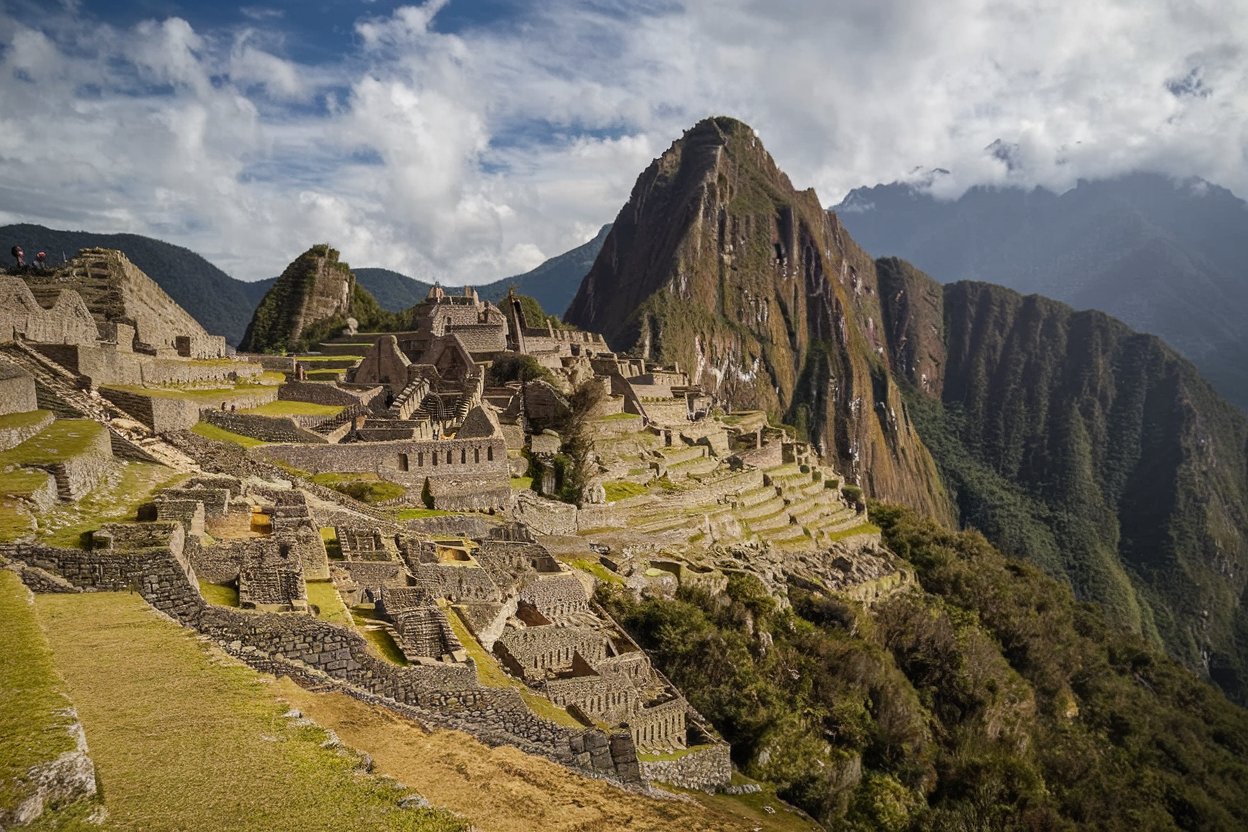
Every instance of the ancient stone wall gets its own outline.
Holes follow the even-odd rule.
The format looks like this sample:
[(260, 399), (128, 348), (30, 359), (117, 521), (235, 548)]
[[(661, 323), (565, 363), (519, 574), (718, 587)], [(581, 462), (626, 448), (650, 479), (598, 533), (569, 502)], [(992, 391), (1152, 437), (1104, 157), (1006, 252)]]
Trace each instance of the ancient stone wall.
[(16, 366), (0, 363), (0, 415), (38, 410), (34, 380), (30, 375)]
[(325, 436), (300, 426), (290, 417), (262, 415), (207, 409), (202, 412), (202, 420), (210, 424), (231, 432), (266, 442), (281, 443), (302, 443), (325, 444), (329, 441)]
[(300, 401), (326, 405), (370, 405), (384, 392), (384, 388), (380, 386), (342, 387), (334, 383), (288, 380), (278, 391), (279, 400)]
[(435, 597), (447, 598), (453, 602), (490, 601), (502, 601), (502, 594), (485, 569), (479, 567), (453, 564), (412, 562), (410, 558), (408, 565), (419, 586)]
[(546, 625), (519, 629), (509, 629), (495, 642), (494, 649), (500, 660), (514, 676), (540, 681), (548, 670), (572, 669), (576, 657), (591, 667), (604, 659), (606, 654), (606, 639), (600, 632), (583, 628)]
[(72, 289), (81, 296), (97, 324), (122, 322), (135, 327), (137, 341), (155, 348), (159, 352), (193, 358), (215, 358), (225, 355), (224, 337), (210, 335), (153, 280), (130, 262), (120, 251), (94, 248), (81, 250), (76, 257), (51, 274), (30, 278), (31, 286), (37, 291)]
[(373, 656), (361, 634), (300, 614), (259, 613), (208, 606), (197, 591), (193, 569), (168, 547), (133, 551), (61, 549), (35, 545), (17, 544), (0, 547), (0, 555), (58, 574), (81, 588), (107, 590), (137, 588), (150, 603), (173, 618), (213, 638), (226, 649), (261, 670), (288, 673), (308, 685), (334, 680), (356, 687), (386, 707), (413, 708), (434, 725), (463, 730), (493, 745), (510, 744), (583, 770), (635, 783), (641, 778), (635, 747), (628, 734), (566, 728), (535, 716), (515, 689), (480, 688), (473, 665), (434, 664), (399, 667)]
[(505, 444), (500, 436), (483, 439), (349, 443), (342, 445), (271, 445), (255, 449), (253, 453), (270, 460), (277, 460), (309, 472), (376, 473), (384, 479), (404, 485), (415, 494), (419, 494), (426, 479), (483, 481), (492, 486), (509, 488), (509, 472)]
[(49, 307), (45, 309), (36, 299), (27, 285), (20, 277), (0, 276), (0, 342), (10, 342), (19, 337), (27, 341), (58, 344), (94, 344), (100, 335), (94, 319), (80, 296), (72, 290), (59, 291), (53, 299), (49, 298)]
[(6, 450), (14, 447), (31, 438), (39, 433), (54, 421), (54, 416), (48, 412), (44, 412), (39, 417), (25, 423), (11, 426), (0, 426), (0, 450)]
[(731, 779), (732, 772), (729, 746), (721, 742), (689, 749), (687, 753), (671, 759), (649, 759), (642, 757), (640, 761), (642, 776), (646, 779), (670, 784), (681, 788), (713, 791), (727, 784)]
[(200, 405), (191, 400), (143, 395), (131, 392), (104, 387), (100, 389), (100, 395), (155, 432), (161, 433), (191, 429), (200, 419)]
[(686, 745), (686, 712), (688, 705), (682, 698), (676, 697), (665, 702), (643, 708), (631, 716), (628, 723), (637, 748), (649, 751), (683, 749)]

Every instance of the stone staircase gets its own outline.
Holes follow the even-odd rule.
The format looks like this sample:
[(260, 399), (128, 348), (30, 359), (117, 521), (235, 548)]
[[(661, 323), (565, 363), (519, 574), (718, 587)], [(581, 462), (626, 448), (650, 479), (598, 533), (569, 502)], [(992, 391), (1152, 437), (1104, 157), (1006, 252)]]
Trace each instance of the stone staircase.
[[(153, 434), (109, 401), (86, 389), (78, 376), (20, 341), (0, 347), (0, 359), (19, 366), (34, 378), (38, 408), (51, 411), (59, 418), (90, 418), (105, 425), (109, 432), (114, 455), (124, 459), (159, 463), (180, 471), (197, 470), (196, 462), (158, 435)], [(111, 424), (115, 420), (123, 420), (124, 426)]]

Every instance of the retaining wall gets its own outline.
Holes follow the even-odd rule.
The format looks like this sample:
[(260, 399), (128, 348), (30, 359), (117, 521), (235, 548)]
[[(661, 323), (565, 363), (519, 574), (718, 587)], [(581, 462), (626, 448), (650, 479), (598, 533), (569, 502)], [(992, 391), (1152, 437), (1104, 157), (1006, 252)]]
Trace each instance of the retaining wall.
[(644, 779), (659, 781), (683, 788), (713, 791), (729, 782), (732, 772), (729, 746), (725, 744), (716, 744), (694, 749), (676, 759), (668, 760), (653, 760), (641, 759), (640, 766)]
[(181, 541), (175, 546), (121, 552), (110, 549), (78, 550), (27, 544), (0, 546), (0, 555), (57, 574), (80, 588), (98, 590), (138, 589), (149, 603), (180, 622), (213, 638), (237, 656), (262, 669), (292, 673), (297, 680), (317, 678), (317, 670), (378, 698), (378, 704), (415, 707), (432, 724), (464, 730), (493, 745), (508, 744), (596, 774), (636, 783), (641, 777), (633, 740), (625, 733), (608, 734), (596, 729), (574, 729), (550, 723), (533, 714), (515, 689), (479, 688), (474, 665), (445, 665), (395, 666), (373, 655), (359, 633), (300, 614), (255, 613), (207, 605), (198, 592), (194, 570), (181, 555)]

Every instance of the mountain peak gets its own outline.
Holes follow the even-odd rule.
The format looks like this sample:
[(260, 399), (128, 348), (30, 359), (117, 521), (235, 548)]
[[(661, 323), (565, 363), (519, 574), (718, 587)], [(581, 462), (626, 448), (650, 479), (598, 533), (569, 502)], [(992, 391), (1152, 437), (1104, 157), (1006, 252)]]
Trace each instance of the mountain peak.
[(814, 190), (797, 191), (749, 126), (733, 118), (705, 119), (690, 129), (642, 173), (568, 311), (567, 320), (585, 329), (602, 332), (614, 350), (631, 350), (649, 360), (679, 366), (727, 408), (764, 410), (792, 425), (874, 495), (908, 500), (937, 514), (946, 514), (944, 497), (931, 460), (911, 428), (897, 392), (884, 369), (882, 329), (872, 261), (823, 210)]

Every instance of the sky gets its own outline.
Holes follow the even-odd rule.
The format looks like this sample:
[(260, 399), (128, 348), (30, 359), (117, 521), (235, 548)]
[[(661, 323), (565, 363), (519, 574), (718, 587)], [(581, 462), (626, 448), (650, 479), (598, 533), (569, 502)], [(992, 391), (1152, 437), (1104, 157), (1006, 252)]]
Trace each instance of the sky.
[(588, 240), (622, 208), (639, 173), (689, 127), (708, 115), (732, 115), (750, 124), (798, 188), (813, 187), (830, 207), (854, 187), (924, 179), (936, 167), (950, 172), (933, 180), (936, 196), (952, 198), (975, 185), (1069, 188), (1077, 181), (1143, 170), (1207, 179), (1248, 197), (1248, 0), (580, 0), (432, 0), (416, 5), (338, 0), (255, 0), (251, 4), (157, 0), (0, 0), (0, 222), (35, 222), (56, 228), (146, 234), (191, 248), (241, 280), (271, 277), (311, 244), (329, 241), (354, 266), (385, 266), (422, 279), (477, 284), (520, 272)]

